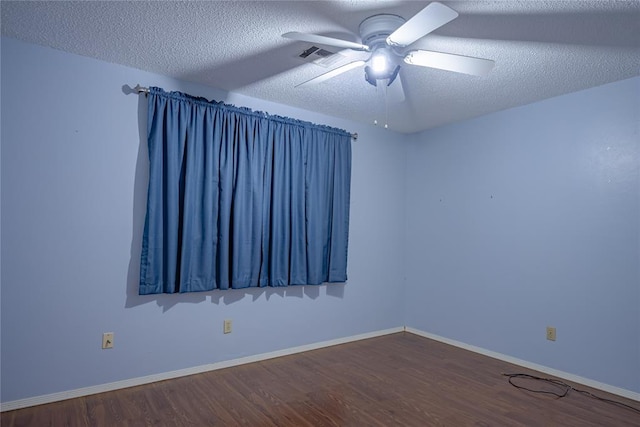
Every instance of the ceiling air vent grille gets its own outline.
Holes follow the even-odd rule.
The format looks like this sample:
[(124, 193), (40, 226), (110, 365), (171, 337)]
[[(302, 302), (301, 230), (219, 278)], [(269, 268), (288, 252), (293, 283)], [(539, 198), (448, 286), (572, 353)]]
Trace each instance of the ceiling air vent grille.
[(316, 46), (311, 46), (298, 55), (299, 58), (306, 62), (310, 62), (325, 68), (332, 66), (339, 62), (347, 57), (338, 53), (336, 53), (320, 48)]

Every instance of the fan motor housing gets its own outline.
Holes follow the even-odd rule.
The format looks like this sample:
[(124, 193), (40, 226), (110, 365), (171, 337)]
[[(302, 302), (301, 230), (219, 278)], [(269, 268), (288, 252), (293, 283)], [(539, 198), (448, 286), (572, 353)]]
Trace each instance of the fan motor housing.
[(407, 21), (400, 16), (391, 14), (378, 14), (367, 18), (360, 23), (359, 31), (363, 44), (368, 46), (372, 49), (378, 45), (386, 45), (386, 38), (398, 28)]

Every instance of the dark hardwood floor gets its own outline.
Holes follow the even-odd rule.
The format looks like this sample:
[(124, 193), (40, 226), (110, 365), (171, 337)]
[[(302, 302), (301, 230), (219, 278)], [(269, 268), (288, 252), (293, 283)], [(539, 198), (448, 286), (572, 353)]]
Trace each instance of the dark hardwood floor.
[[(2, 413), (1, 426), (237, 426), (549, 426), (640, 426), (640, 413), (574, 392), (562, 399), (515, 389), (501, 373), (528, 373), (549, 376), (408, 333), (399, 333), (265, 361), (96, 395)], [(572, 384), (577, 388), (639, 408), (640, 403), (577, 384)], [(540, 384), (520, 381), (528, 387), (541, 388)]]

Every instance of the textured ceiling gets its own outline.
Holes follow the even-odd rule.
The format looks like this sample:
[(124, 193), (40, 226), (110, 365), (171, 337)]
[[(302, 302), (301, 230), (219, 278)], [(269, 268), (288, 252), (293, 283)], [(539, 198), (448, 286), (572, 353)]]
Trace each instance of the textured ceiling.
[(386, 107), (380, 93), (365, 81), (362, 69), (355, 69), (321, 84), (299, 88), (293, 86), (331, 69), (303, 61), (296, 56), (312, 44), (282, 38), (281, 34), (291, 31), (309, 32), (356, 41), (358, 26), (365, 17), (380, 13), (394, 13), (408, 19), (430, 3), (421, 1), (308, 1), (126, 2), (4, 1), (0, 2), (2, 35), (66, 51), (284, 104), (367, 123), (388, 121), (390, 129), (410, 133), (582, 89), (640, 75), (640, 1), (442, 1), (460, 14), (458, 18), (418, 41), (421, 48), (495, 60), (496, 65), (488, 77), (477, 77), (445, 71), (404, 65), (402, 71), (407, 98), (403, 103)]

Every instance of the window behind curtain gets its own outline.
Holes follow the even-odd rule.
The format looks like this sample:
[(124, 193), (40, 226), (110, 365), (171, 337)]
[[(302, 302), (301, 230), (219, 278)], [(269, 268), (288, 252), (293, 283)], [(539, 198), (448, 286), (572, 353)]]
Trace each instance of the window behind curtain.
[(141, 261), (140, 294), (191, 292), (220, 289), (311, 284), (346, 281), (350, 189), (351, 149), (350, 134), (342, 130), (212, 102), (176, 92), (169, 93), (151, 87), (148, 97), (148, 138), (150, 163), (148, 197)]

